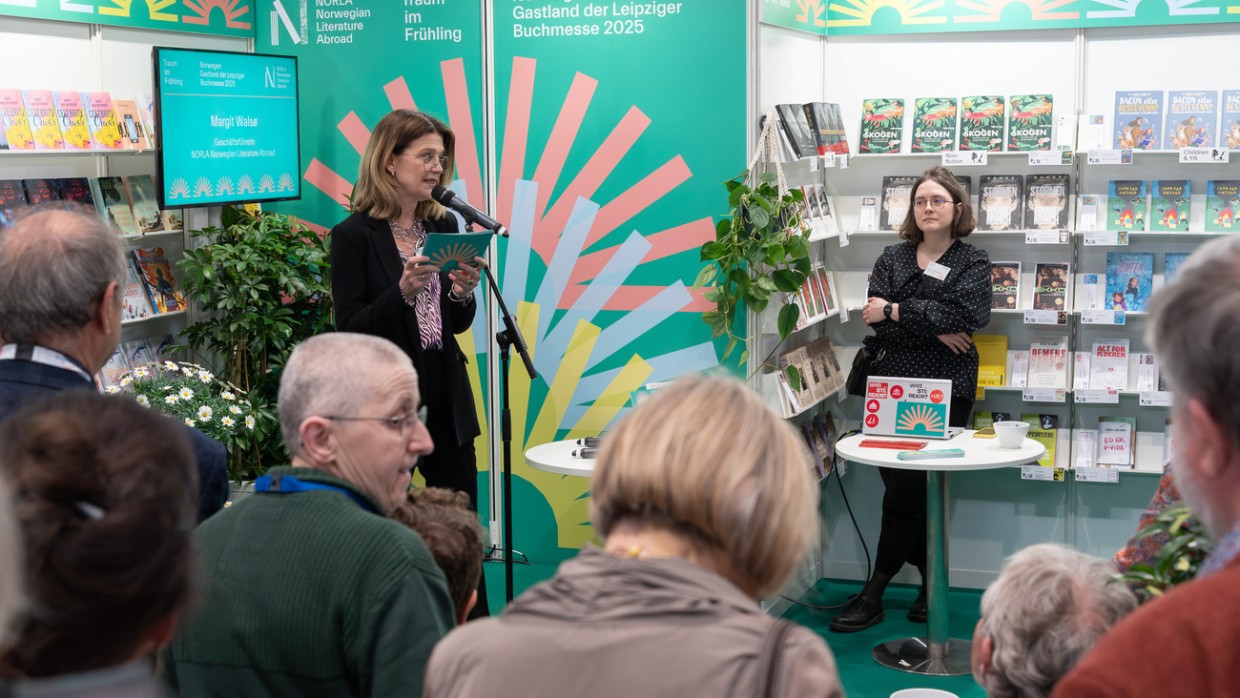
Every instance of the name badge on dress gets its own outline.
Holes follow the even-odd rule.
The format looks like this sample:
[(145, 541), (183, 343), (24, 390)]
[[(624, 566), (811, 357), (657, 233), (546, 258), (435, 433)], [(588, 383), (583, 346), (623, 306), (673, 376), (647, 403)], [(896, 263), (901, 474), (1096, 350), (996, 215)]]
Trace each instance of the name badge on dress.
[(941, 281), (944, 280), (951, 270), (949, 267), (940, 264), (936, 262), (933, 262), (928, 265), (924, 271), (925, 274)]

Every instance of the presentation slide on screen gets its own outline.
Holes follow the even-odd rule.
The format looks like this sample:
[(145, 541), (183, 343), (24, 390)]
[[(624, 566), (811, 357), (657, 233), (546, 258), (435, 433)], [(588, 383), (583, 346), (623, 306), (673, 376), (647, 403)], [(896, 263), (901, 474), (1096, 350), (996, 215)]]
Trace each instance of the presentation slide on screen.
[(156, 53), (159, 101), (162, 189), (165, 207), (203, 206), (227, 203), (282, 200), (300, 197), (296, 60), (290, 57), (159, 48)]

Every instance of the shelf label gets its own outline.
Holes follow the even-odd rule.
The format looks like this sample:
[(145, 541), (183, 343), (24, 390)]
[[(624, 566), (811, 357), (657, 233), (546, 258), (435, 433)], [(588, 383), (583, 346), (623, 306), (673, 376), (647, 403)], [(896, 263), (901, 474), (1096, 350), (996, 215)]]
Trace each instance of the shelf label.
[(1062, 388), (1033, 388), (1027, 387), (1022, 390), (1022, 400), (1026, 402), (1053, 402), (1062, 403), (1066, 401), (1066, 390)]
[(984, 166), (988, 164), (988, 151), (946, 151), (942, 153), (941, 164), (946, 167), (973, 166)]
[(1028, 309), (1024, 311), (1024, 324), (1055, 325), (1066, 324), (1066, 317), (1061, 311), (1045, 309), (1036, 310), (1032, 309)]
[(819, 158), (821, 161), (821, 168), (831, 168), (835, 167), (836, 161), (836, 156), (834, 152), (829, 152), (824, 154), (820, 154)]
[(847, 323), (850, 319), (850, 312), (847, 305), (841, 302), (839, 309), (840, 323)]
[(1082, 324), (1107, 325), (1125, 325), (1126, 314), (1124, 310), (1112, 309), (1097, 309), (1093, 310), (1081, 310)]
[(1087, 468), (1075, 468), (1077, 482), (1088, 482), (1113, 484), (1118, 483), (1118, 469), (1109, 467), (1091, 467)]
[(1084, 232), (1084, 246), (1127, 246), (1129, 243), (1129, 231), (1102, 230)]
[(839, 154), (838, 161), (840, 169), (847, 169), (849, 166), (849, 154)]
[(819, 167), (819, 158), (816, 156), (811, 156), (807, 158), (809, 165), (809, 171), (814, 172), (818, 171)]
[(1055, 245), (1068, 243), (1069, 233), (1067, 229), (1057, 229), (1053, 230), (1025, 230), (1025, 240), (1026, 244), (1046, 244)]
[(1045, 166), (1068, 165), (1072, 164), (1072, 151), (1064, 150), (1062, 151), (1030, 151), (1028, 155), (1028, 165), (1033, 166)]
[(1230, 152), (1228, 148), (1192, 147), (1187, 147), (1179, 150), (1179, 158), (1178, 162), (1181, 164), (1199, 164), (1203, 163), (1214, 164), (1224, 164), (1229, 163), (1229, 156)]
[(1119, 404), (1119, 392), (1115, 390), (1105, 389), (1079, 389), (1074, 392), (1074, 402), (1080, 404)]
[(849, 246), (850, 242), (849, 238), (849, 234), (846, 230), (841, 229), (838, 234), (839, 244), (841, 248)]
[(1171, 407), (1172, 403), (1172, 394), (1168, 391), (1148, 391), (1139, 393), (1139, 405), (1146, 406)]
[(1090, 151), (1087, 156), (1087, 164), (1092, 165), (1128, 165), (1133, 163), (1133, 151), (1128, 149), (1124, 150), (1098, 150)]
[(1065, 469), (1059, 468), (1041, 466), (1036, 464), (1026, 464), (1021, 466), (1021, 480), (1027, 480), (1050, 481), (1064, 481)]

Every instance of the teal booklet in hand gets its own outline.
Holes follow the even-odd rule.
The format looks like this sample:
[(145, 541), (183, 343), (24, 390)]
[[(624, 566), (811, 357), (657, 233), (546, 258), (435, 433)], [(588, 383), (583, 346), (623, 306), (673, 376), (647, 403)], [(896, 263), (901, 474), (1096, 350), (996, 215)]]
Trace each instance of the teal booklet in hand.
[(444, 271), (452, 270), (462, 263), (473, 265), (475, 257), (484, 257), (486, 252), (495, 233), (490, 231), (458, 233), (428, 233), (421, 253), (429, 258), (429, 263), (439, 267)]

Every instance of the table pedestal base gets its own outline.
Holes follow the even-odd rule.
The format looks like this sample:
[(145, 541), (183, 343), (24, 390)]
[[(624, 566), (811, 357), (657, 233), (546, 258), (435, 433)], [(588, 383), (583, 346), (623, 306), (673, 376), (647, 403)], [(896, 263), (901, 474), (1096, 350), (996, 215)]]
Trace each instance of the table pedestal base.
[(950, 639), (945, 643), (930, 645), (926, 638), (908, 638), (883, 643), (876, 646), (872, 652), (873, 659), (884, 666), (905, 672), (922, 675), (943, 676), (966, 675), (971, 673), (971, 641)]

